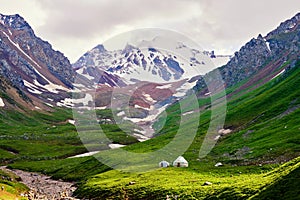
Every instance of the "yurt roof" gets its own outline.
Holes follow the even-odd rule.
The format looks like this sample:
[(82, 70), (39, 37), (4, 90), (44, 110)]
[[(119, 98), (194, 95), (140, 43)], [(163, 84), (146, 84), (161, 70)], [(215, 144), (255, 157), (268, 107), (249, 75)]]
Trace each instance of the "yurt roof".
[(184, 157), (180, 156), (173, 162), (187, 163), (188, 163), (186, 159)]

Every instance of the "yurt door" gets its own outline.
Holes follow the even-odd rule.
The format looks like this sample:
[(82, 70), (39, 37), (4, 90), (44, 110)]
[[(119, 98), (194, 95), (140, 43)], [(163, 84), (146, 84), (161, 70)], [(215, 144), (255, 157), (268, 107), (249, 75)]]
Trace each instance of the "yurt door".
[(180, 163), (178, 161), (177, 166), (178, 167), (180, 167)]

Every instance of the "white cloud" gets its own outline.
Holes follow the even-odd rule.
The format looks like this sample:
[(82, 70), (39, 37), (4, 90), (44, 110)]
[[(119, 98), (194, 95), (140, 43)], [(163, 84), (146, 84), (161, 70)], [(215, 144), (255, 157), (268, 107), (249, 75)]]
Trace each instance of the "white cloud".
[(207, 49), (214, 49), (218, 52), (229, 53), (238, 50), (240, 46), (260, 33), (265, 34), (275, 28), (281, 22), (295, 15), (299, 10), (299, 4), (298, 0), (283, 1), (265, 0), (255, 0), (251, 1), (245, 0), (156, 0), (149, 1), (145, 0), (43, 0), (20, 1), (14, 0), (0, 0), (1, 5), (0, 12), (4, 14), (11, 14), (18, 13), (24, 17), (34, 29), (38, 36), (50, 42), (54, 48), (63, 52), (73, 62), (88, 50), (117, 34), (139, 28), (148, 28), (150, 27), (171, 29), (183, 33), (194, 40)]

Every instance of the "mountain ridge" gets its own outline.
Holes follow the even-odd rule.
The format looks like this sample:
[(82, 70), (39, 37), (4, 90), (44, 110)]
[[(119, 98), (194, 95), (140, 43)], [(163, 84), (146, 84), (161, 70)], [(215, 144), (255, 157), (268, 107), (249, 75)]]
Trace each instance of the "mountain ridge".
[[(53, 104), (54, 99), (59, 99), (66, 95), (66, 91), (70, 90), (73, 86), (73, 82), (75, 77), (75, 73), (69, 61), (61, 52), (53, 50), (51, 45), (47, 42), (36, 36), (29, 24), (19, 15), (4, 15), (0, 14), (0, 62), (1, 66), (0, 70), (0, 74), (4, 82), (6, 82), (23, 97), (18, 100), (18, 96), (12, 94), (23, 106), (32, 109), (42, 108), (43, 109), (48, 109), (50, 108), (44, 104)], [(50, 101), (50, 94), (57, 94), (60, 93), (59, 95), (52, 96)], [(5, 93), (7, 87), (3, 87), (3, 92)], [(8, 105), (9, 101), (5, 100)]]
[[(218, 83), (216, 89), (224, 82), (226, 88), (234, 85), (251, 77), (258, 82), (264, 76), (268, 77), (261, 83), (265, 83), (273, 78), (278, 74), (277, 70), (286, 62), (290, 59), (295, 60), (299, 56), (300, 42), (299, 43), (300, 33), (299, 27), (300, 19), (300, 13), (297, 13), (294, 17), (281, 23), (277, 28), (270, 32), (264, 37), (260, 33), (257, 38), (253, 38), (237, 51), (227, 64), (215, 70), (204, 75), (204, 78), (200, 79), (194, 89), (194, 90), (199, 92), (199, 96), (207, 92), (206, 84), (204, 79), (217, 71), (219, 71), (223, 80), (213, 80)], [(268, 71), (267, 69), (265, 73), (261, 74), (262, 68), (269, 63)], [(292, 67), (295, 65), (295, 61), (289, 65)], [(246, 88), (250, 86), (241, 87), (242, 88)], [(252, 85), (256, 83), (252, 83)]]

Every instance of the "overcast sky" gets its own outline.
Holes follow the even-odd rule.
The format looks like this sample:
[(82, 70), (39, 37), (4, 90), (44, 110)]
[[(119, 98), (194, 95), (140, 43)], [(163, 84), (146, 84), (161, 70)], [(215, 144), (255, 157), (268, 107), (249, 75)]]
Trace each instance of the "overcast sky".
[(217, 54), (231, 54), (236, 51), (251, 38), (256, 37), (260, 32), (263, 36), (275, 28), (283, 21), (294, 16), (300, 9), (300, 5), (299, 0), (196, 0), (20, 0), (0, 0), (0, 13), (5, 14), (20, 14), (32, 27), (37, 35), (43, 39), (48, 41), (53, 45), (54, 49), (63, 52), (73, 63), (88, 50), (110, 38), (120, 33), (140, 28), (161, 28), (174, 30), (179, 32), (194, 40), (205, 49), (210, 50), (214, 49)]

